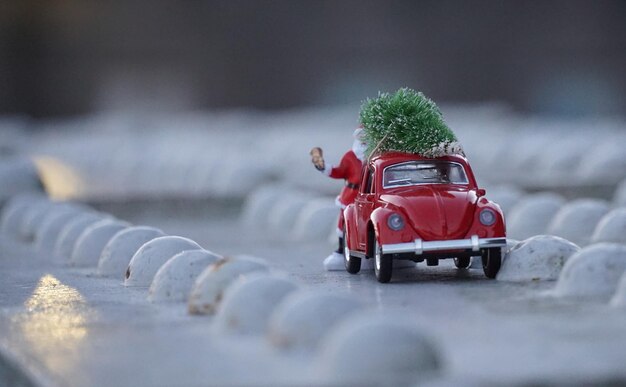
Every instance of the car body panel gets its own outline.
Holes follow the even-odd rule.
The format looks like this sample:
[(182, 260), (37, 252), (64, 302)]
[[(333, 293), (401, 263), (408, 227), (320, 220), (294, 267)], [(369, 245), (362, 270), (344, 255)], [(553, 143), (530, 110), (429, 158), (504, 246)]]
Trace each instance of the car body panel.
[[(376, 157), (364, 164), (363, 178), (355, 203), (347, 207), (344, 213), (347, 226), (347, 246), (349, 250), (361, 255), (371, 256), (373, 239), (368, 236), (368, 230), (373, 229), (380, 245), (404, 243), (416, 241), (438, 241), (470, 239), (474, 237), (485, 238), (505, 237), (506, 232), (503, 214), (499, 206), (481, 195), (483, 191), (478, 189), (473, 172), (464, 156), (448, 156), (432, 159), (413, 154), (390, 152)], [(467, 177), (467, 184), (449, 183), (441, 183), (405, 185), (383, 188), (383, 173), (387, 167), (410, 162), (440, 162), (443, 161), (461, 165)], [(404, 229), (393, 231), (387, 224), (389, 216), (396, 213), (404, 219)], [(496, 219), (493, 225), (485, 226), (479, 221), (479, 213), (486, 208), (491, 209)], [(373, 183), (368, 187), (367, 178), (373, 178)]]

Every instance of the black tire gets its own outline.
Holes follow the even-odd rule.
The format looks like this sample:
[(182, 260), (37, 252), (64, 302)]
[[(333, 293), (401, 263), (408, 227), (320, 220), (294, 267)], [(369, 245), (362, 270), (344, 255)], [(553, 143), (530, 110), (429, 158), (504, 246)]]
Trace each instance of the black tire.
[(375, 271), (375, 275), (379, 283), (386, 283), (390, 282), (392, 274), (393, 258), (392, 260), (391, 256), (382, 254), (382, 248), (379, 244), (377, 238), (374, 238), (374, 249)]
[(491, 279), (495, 278), (500, 268), (501, 264), (501, 248), (491, 248), (487, 249), (484, 249), (481, 254), (483, 269), (486, 277)]
[(356, 274), (360, 271), (361, 265), (361, 259), (350, 255), (348, 247), (347, 240), (346, 226), (344, 224), (344, 231), (343, 235), (344, 241), (344, 260), (346, 271), (351, 274)]
[(470, 257), (458, 257), (453, 259), (456, 267), (462, 269), (468, 268), (470, 264)]

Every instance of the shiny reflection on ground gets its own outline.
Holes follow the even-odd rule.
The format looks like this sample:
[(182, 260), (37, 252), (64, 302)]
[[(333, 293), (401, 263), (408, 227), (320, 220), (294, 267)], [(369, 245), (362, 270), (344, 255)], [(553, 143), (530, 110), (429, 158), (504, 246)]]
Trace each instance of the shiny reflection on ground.
[(416, 282), (427, 283), (433, 283), (442, 282), (453, 283), (486, 280), (482, 270), (459, 269), (453, 266), (452, 262), (450, 259), (449, 262), (442, 263), (437, 267), (428, 267), (423, 263), (418, 264), (414, 269), (403, 269), (394, 271), (392, 279), (393, 283), (412, 283)]
[(88, 317), (93, 314), (80, 292), (74, 288), (66, 285), (50, 274), (41, 277), (30, 298), (24, 303), (25, 311), (17, 315), (12, 319), (13, 329), (15, 333), (13, 339), (26, 341), (35, 353), (46, 365), (50, 371), (63, 373), (65, 369), (72, 366), (80, 357), (80, 347), (89, 333), (86, 324)]
[(352, 276), (344, 272), (336, 272), (335, 276), (337, 284), (366, 301), (373, 302), (373, 305), (382, 308), (392, 305), (401, 306), (408, 303), (415, 304), (421, 304), (424, 295), (437, 298), (444, 292), (459, 292), (459, 297), (474, 287), (485, 289), (499, 286), (498, 281), (488, 280), (481, 270), (457, 269), (452, 260), (442, 260), (438, 267), (428, 267), (422, 262), (411, 268), (402, 268), (394, 269), (391, 282), (387, 283), (378, 283), (373, 271), (364, 271)]
[[(392, 279), (389, 284), (379, 284), (382, 286), (394, 284), (394, 285), (403, 284), (419, 284), (444, 282), (451, 283), (458, 283), (487, 280), (482, 271), (482, 270), (459, 269), (455, 267), (451, 260), (447, 262), (443, 262), (437, 267), (427, 267), (425, 263), (420, 263), (413, 267), (406, 267), (393, 269)], [(374, 272), (370, 270), (361, 272), (356, 275), (346, 275), (345, 277), (349, 282), (345, 285), (349, 288), (354, 284), (359, 284), (363, 281), (370, 282), (376, 282)]]

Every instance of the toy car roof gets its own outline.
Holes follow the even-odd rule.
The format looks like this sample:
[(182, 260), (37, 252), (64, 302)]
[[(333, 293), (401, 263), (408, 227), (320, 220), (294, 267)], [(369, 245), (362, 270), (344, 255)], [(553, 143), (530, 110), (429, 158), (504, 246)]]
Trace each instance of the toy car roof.
[(450, 155), (433, 158), (424, 156), (419, 154), (393, 151), (380, 153), (371, 158), (369, 162), (370, 165), (375, 165), (380, 171), (390, 165), (411, 161), (429, 160), (432, 161), (445, 161), (460, 163), (464, 168), (470, 183), (470, 186), (476, 187), (477, 185), (476, 179), (467, 159), (462, 155)]
[(462, 155), (448, 155), (434, 158), (430, 157), (426, 157), (422, 155), (413, 153), (400, 152), (394, 151), (390, 151), (388, 152), (384, 152), (376, 155), (371, 158), (370, 162), (378, 164), (381, 163), (385, 163), (388, 161), (399, 161), (397, 162), (416, 160), (434, 160), (453, 161), (460, 162), (463, 164), (468, 164), (467, 159)]

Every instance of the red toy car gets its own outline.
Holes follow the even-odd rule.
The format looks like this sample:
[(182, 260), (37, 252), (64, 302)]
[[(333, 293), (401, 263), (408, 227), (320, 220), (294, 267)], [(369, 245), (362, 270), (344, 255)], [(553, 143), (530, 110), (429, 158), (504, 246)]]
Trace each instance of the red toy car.
[(348, 272), (354, 274), (359, 272), (362, 259), (375, 258), (375, 273), (378, 281), (383, 283), (391, 281), (393, 260), (402, 259), (418, 262), (427, 261), (428, 266), (437, 266), (439, 259), (453, 258), (457, 267), (464, 268), (469, 266), (471, 256), (481, 256), (485, 276), (494, 279), (501, 265), (501, 248), (506, 246), (506, 234), (503, 214), (499, 206), (485, 198), (485, 190), (478, 188), (472, 171), (465, 157), (456, 155), (429, 159), (416, 154), (389, 152), (375, 157), (365, 164), (356, 200), (344, 210), (345, 265)]

